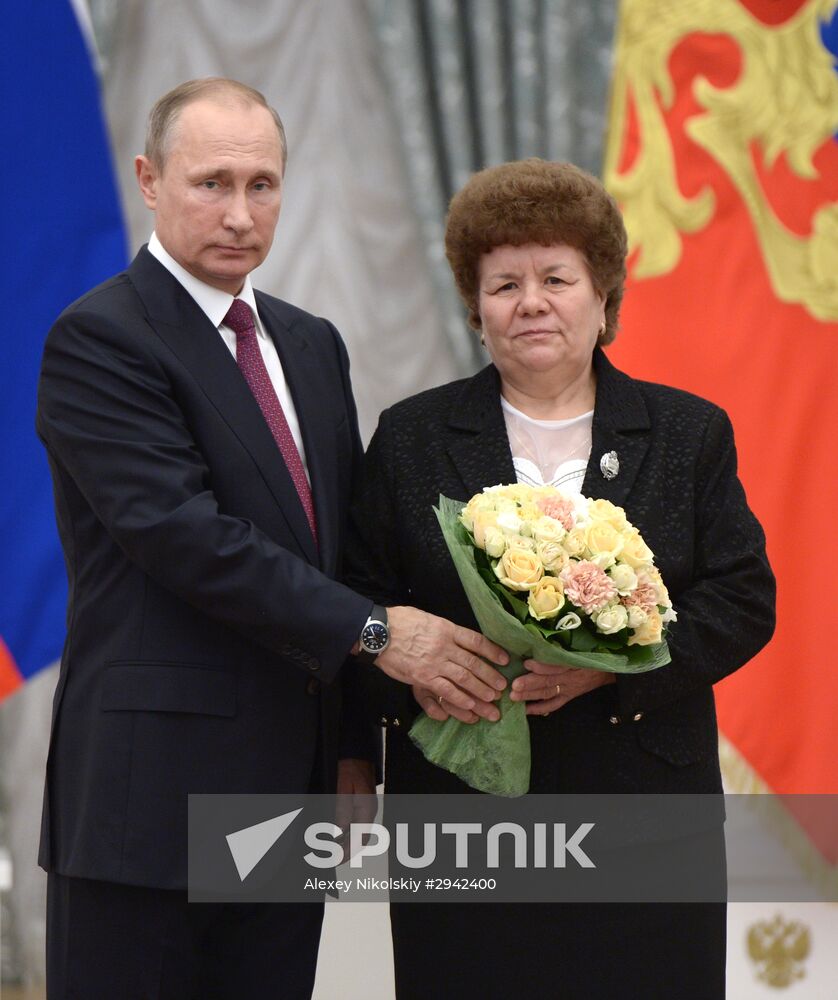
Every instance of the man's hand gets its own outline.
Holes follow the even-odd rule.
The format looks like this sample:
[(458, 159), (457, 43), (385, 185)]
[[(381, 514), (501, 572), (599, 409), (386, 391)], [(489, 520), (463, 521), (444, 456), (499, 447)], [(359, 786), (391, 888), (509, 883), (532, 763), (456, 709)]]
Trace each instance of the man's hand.
[(529, 673), (519, 676), (513, 681), (510, 696), (511, 701), (528, 701), (526, 709), (528, 715), (548, 715), (578, 696), (603, 685), (615, 683), (614, 674), (589, 668), (575, 668), (563, 665), (548, 664), (533, 660), (525, 660), (524, 665)]
[(346, 758), (338, 761), (337, 793), (335, 822), (343, 832), (344, 855), (341, 863), (349, 861), (348, 844), (348, 832), (351, 823), (368, 823), (374, 820), (377, 808), (375, 777), (375, 768), (371, 761), (362, 759)]
[(376, 791), (375, 776), (375, 767), (373, 762), (365, 759), (344, 758), (338, 761), (337, 790), (338, 795), (375, 795)]
[(427, 689), (439, 705), (449, 712), (452, 707), (496, 721), (499, 717), (498, 708), (492, 703), (506, 686), (506, 679), (483, 659), (505, 666), (508, 661), (508, 653), (478, 633), (453, 624), (447, 620), (410, 607), (387, 608), (390, 643), (374, 663), (388, 675), (405, 683)]

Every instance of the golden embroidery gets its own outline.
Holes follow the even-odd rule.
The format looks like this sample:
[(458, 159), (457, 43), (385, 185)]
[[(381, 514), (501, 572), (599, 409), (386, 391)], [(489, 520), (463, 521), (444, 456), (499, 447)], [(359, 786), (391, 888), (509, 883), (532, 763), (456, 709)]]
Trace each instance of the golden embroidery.
[(757, 978), (775, 988), (785, 988), (805, 976), (805, 970), (800, 966), (809, 954), (811, 946), (810, 932), (807, 926), (795, 920), (785, 921), (779, 914), (771, 921), (760, 921), (750, 926), (747, 936), (748, 953), (757, 966)]
[[(672, 3), (668, 0), (623, 0), (613, 83), (611, 125), (605, 168), (606, 184), (623, 206), (631, 248), (640, 251), (632, 274), (641, 279), (668, 273), (679, 264), (683, 234), (698, 231), (713, 218), (716, 197), (708, 186), (691, 199), (679, 192), (675, 159), (662, 109), (671, 108), (675, 93), (667, 62), (677, 44), (692, 32), (728, 35), (741, 48), (742, 70), (733, 86), (718, 89), (701, 76), (693, 83), (693, 95), (704, 111), (686, 121), (686, 133), (720, 164), (738, 190), (758, 236), (772, 285), (779, 300), (800, 303), (819, 320), (838, 320), (838, 202), (824, 205), (813, 216), (811, 237), (801, 237), (789, 231), (776, 216), (759, 183), (750, 150), (756, 146), (769, 167), (784, 153), (791, 170), (803, 179), (817, 179), (812, 155), (838, 131), (838, 74), (819, 36), (819, 24), (830, 19), (838, 0), (811, 0), (782, 26), (765, 26), (736, 0), (693, 0), (689, 3)], [(624, 174), (617, 170), (631, 98), (635, 109), (640, 143), (636, 158)]]

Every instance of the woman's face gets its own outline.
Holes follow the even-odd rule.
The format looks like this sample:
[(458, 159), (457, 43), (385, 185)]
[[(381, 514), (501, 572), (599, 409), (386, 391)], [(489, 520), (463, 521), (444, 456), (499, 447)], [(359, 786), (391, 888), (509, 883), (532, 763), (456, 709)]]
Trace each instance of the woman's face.
[(562, 244), (547, 246), (527, 244), (519, 246), (500, 246), (483, 255), (479, 267), (478, 305), (486, 347), (501, 376), (509, 379), (553, 371), (571, 375), (583, 372), (590, 364), (593, 350), (605, 319), (605, 300), (594, 288), (583, 254), (575, 248)]

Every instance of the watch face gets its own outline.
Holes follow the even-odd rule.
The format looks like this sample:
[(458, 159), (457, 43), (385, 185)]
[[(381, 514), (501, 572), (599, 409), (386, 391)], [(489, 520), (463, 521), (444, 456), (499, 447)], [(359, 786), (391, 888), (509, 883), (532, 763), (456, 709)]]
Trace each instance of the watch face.
[(363, 629), (361, 635), (361, 643), (365, 649), (371, 652), (379, 651), (385, 648), (389, 641), (389, 630), (383, 623), (377, 622), (370, 622)]

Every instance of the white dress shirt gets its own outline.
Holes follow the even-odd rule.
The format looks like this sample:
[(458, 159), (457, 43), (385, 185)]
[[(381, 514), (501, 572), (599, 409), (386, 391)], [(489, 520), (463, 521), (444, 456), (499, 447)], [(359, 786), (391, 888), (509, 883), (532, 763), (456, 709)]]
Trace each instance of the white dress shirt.
[(236, 297), (245, 302), (250, 308), (253, 314), (258, 344), (270, 379), (285, 415), (307, 476), (310, 480), (299, 422), (289, 389), (274, 342), (265, 329), (260, 319), (249, 274), (245, 279), (243, 287), (237, 297), (201, 281), (180, 265), (166, 250), (153, 231), (148, 243), (148, 250), (172, 275), (183, 287), (218, 330), (222, 339), (234, 358), (236, 357), (236, 333), (222, 322)]

